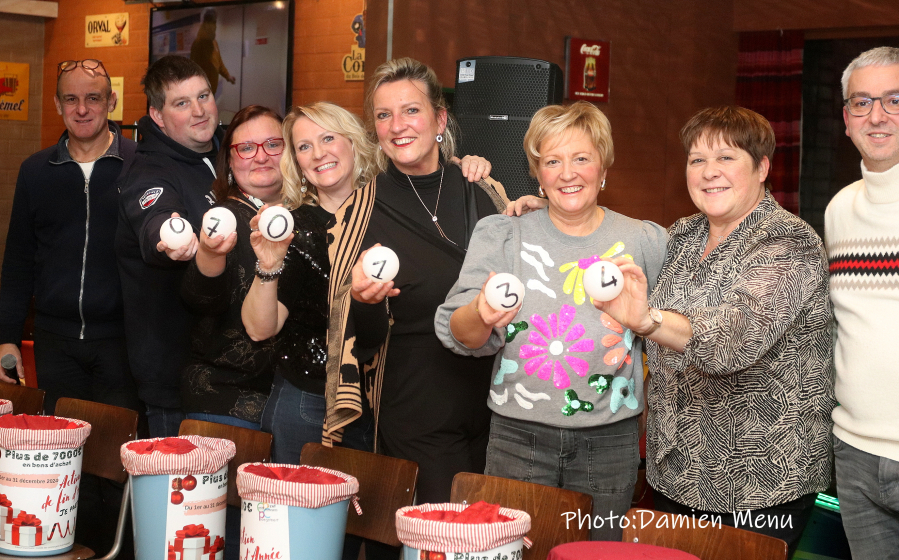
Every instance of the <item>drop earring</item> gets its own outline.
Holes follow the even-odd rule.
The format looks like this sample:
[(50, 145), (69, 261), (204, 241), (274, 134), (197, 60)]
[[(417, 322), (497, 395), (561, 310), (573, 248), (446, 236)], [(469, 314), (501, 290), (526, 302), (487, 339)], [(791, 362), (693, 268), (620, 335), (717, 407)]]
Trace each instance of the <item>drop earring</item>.
[(606, 179), (603, 179), (602, 184), (601, 182), (600, 190), (603, 191), (605, 190), (606, 186)]
[(437, 134), (436, 139), (437, 142), (440, 143), (443, 141), (443, 135), (441, 134)]
[(303, 175), (303, 177), (301, 177), (301, 187), (300, 191), (305, 194), (307, 191), (306, 183), (306, 179)]
[(541, 187), (543, 186), (538, 186), (538, 196), (541, 198), (545, 198), (546, 196), (543, 188)]
[(234, 184), (234, 180), (232, 171), (229, 169), (227, 177), (227, 181), (229, 186)]

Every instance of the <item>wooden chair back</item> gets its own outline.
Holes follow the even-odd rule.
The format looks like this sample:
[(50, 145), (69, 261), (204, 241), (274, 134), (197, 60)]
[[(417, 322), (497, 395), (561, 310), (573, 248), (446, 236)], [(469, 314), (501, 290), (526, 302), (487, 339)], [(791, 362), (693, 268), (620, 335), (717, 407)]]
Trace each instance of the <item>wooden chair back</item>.
[(765, 535), (724, 525), (699, 527), (699, 519), (695, 527), (691, 518), (688, 523), (685, 517), (653, 510), (632, 508), (627, 514), (630, 524), (624, 531), (622, 541), (627, 542), (636, 542), (666, 547), (683, 551), (698, 557), (702, 560), (786, 560), (788, 548), (786, 541)]
[(228, 463), (228, 485), (227, 504), (240, 508), (241, 499), (238, 493), (236, 484), (237, 476), (237, 468), (244, 463), (263, 462), (269, 462), (271, 458), (271, 449), (272, 435), (265, 432), (233, 426), (196, 420), (188, 419), (181, 422), (179, 435), (194, 435), (226, 439), (235, 443), (236, 453), (233, 459)]
[(352, 475), (359, 480), (359, 501), (364, 514), (359, 516), (351, 509), (347, 521), (347, 533), (394, 546), (401, 545), (396, 533), (395, 514), (399, 508), (412, 505), (414, 497), (418, 471), (417, 463), (367, 452), (337, 447), (327, 447), (318, 443), (308, 443), (302, 449), (300, 461), (302, 465), (324, 467)]
[(35, 388), (0, 382), (0, 399), (12, 401), (14, 414), (20, 414), (39, 415), (43, 413), (43, 406), (45, 395), (45, 391)]
[(525, 511), (531, 516), (531, 529), (527, 535), (534, 543), (531, 549), (524, 548), (522, 560), (544, 560), (554, 546), (569, 542), (589, 540), (589, 529), (586, 523), (580, 528), (576, 517), (568, 524), (564, 515), (568, 512), (580, 512), (584, 515), (591, 515), (593, 500), (590, 495), (565, 489), (509, 479), (472, 473), (460, 473), (454, 476), (451, 493), (451, 501), (457, 503), (466, 502), (470, 504), (481, 500), (514, 509)]
[(57, 416), (82, 420), (91, 424), (91, 433), (85, 443), (82, 461), (82, 471), (120, 483), (124, 483), (128, 476), (121, 462), (120, 449), (122, 445), (135, 439), (137, 434), (138, 412), (124, 408), (76, 399), (63, 397), (57, 400), (55, 415)]

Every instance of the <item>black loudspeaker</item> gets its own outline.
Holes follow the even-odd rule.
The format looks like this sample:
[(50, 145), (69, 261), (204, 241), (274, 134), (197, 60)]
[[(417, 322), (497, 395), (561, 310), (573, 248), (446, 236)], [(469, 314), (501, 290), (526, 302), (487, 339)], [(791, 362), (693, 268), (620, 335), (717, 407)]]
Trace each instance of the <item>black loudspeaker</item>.
[(509, 198), (513, 200), (527, 194), (537, 195), (538, 181), (529, 175), (527, 159), (523, 147), (523, 140), (534, 112), (547, 105), (561, 103), (563, 98), (563, 77), (561, 68), (556, 64), (542, 60), (513, 57), (476, 57), (458, 60), (452, 110), (462, 130), (458, 150), (461, 155), (473, 154), (487, 158), (493, 165), (492, 177), (503, 184)]

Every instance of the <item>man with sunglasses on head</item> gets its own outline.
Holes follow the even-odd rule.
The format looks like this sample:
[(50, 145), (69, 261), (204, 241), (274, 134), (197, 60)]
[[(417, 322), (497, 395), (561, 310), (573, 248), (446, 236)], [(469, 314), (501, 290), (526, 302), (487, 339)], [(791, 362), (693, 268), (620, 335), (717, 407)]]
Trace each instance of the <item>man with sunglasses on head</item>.
[(182, 247), (169, 247), (160, 239), (160, 229), (167, 218), (182, 217), (198, 233), (204, 214), (215, 201), (211, 188), (215, 175), (215, 161), (222, 137), (215, 100), (203, 69), (188, 58), (171, 55), (160, 59), (149, 67), (142, 81), (149, 104), (149, 114), (138, 122), (139, 141), (136, 160), (121, 188), (119, 222), (116, 242), (125, 306), (125, 328), (131, 367), (138, 384), (139, 395), (146, 405), (150, 432), (153, 437), (176, 436), (183, 417), (180, 395), (180, 376), (189, 356), (193, 317), (180, 298), (182, 277), (199, 244), (196, 233)]
[(98, 60), (70, 60), (59, 63), (54, 102), (66, 128), (56, 144), (29, 157), (21, 165), (16, 186), (0, 284), (0, 355), (12, 354), (16, 359), (16, 374), (0, 374), (1, 382), (16, 383), (24, 375), (19, 347), (30, 302), (34, 296), (34, 348), (39, 387), (46, 391), (44, 406), (48, 414), (53, 412), (58, 398), (65, 396), (136, 409), (139, 405), (125, 350), (122, 298), (113, 247), (117, 222), (118, 193), (116, 183), (133, 161), (136, 143), (123, 137), (120, 128), (106, 117), (116, 106), (117, 99), (104, 65)]
[(835, 392), (839, 405), (833, 410), (833, 438), (838, 495), (842, 519), (854, 559), (899, 559), (899, 388), (899, 363), (891, 353), (897, 342), (899, 306), (899, 48), (879, 47), (860, 54), (842, 74), (843, 112), (846, 132), (861, 154), (861, 180), (842, 189), (829, 203), (825, 216), (825, 238), (830, 270), (830, 292), (837, 328), (835, 343)]

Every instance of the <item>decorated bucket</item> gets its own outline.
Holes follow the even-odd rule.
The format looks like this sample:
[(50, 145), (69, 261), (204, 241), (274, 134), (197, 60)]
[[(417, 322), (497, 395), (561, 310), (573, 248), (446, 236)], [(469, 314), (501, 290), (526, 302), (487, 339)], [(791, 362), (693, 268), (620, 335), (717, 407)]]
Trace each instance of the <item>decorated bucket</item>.
[(531, 525), (530, 515), (524, 512), (481, 501), (470, 505), (451, 503), (411, 506), (399, 509), (396, 513), (396, 528), (399, 539), (403, 544), (403, 560), (453, 560), (461, 557), (467, 560), (492, 560), (498, 559), (521, 560), (523, 546), (530, 548), (532, 542), (525, 536)]
[(132, 504), (136, 560), (223, 560), (224, 556), (228, 471), (227, 462), (235, 456), (235, 444), (229, 440), (189, 435), (175, 438), (160, 438), (134, 441), (123, 445), (121, 449), (122, 462), (131, 477), (133, 499)]
[(13, 413), (13, 407), (12, 402), (8, 400), (0, 399), (0, 416)]
[(353, 502), (357, 515), (362, 513), (356, 496), (359, 486), (356, 478), (341, 472), (323, 468), (281, 464), (248, 463), (238, 467), (237, 481), (238, 491), (242, 499), (240, 559), (264, 558), (298, 560), (340, 560), (342, 554), (349, 502)]
[(0, 415), (0, 552), (7, 555), (28, 556), (50, 556), (68, 551), (73, 547), (81, 472), (83, 445), (91, 430), (90, 424), (80, 420), (48, 416), (12, 415)]

